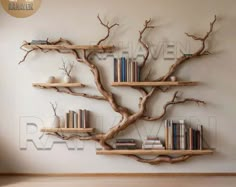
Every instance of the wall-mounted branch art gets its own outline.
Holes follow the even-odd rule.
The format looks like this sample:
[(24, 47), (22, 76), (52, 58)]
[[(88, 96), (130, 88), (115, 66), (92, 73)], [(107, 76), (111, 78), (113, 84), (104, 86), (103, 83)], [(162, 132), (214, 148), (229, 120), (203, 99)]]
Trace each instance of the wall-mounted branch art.
[[(139, 120), (152, 121), (162, 120), (167, 114), (169, 108), (182, 104), (188, 103), (205, 104), (204, 101), (194, 98), (181, 98), (179, 92), (173, 93), (172, 99), (163, 106), (163, 111), (160, 115), (152, 116), (148, 113), (149, 102), (155, 93), (166, 92), (170, 92), (170, 86), (193, 86), (198, 84), (195, 82), (185, 82), (169, 81), (171, 76), (174, 76), (177, 70), (192, 59), (199, 58), (210, 54), (206, 44), (209, 37), (213, 30), (216, 20), (216, 15), (210, 24), (210, 28), (205, 35), (201, 37), (186, 33), (186, 36), (191, 38), (201, 44), (198, 50), (189, 55), (184, 54), (176, 60), (176, 61), (163, 76), (155, 80), (147, 80), (150, 78), (145, 78), (145, 83), (144, 81), (136, 82), (114, 82), (113, 86), (129, 86), (140, 93), (140, 97), (137, 105), (139, 106), (138, 110), (134, 112), (118, 103), (116, 98), (116, 94), (105, 88), (101, 80), (102, 72), (89, 57), (97, 53), (104, 53), (111, 52), (116, 48), (113, 45), (109, 46), (103, 44), (109, 37), (112, 29), (120, 25), (116, 23), (112, 24), (103, 22), (101, 18), (98, 16), (99, 23), (106, 29), (106, 35), (98, 41), (96, 45), (75, 45), (71, 42), (62, 38), (57, 41), (52, 42), (48, 41), (37, 44), (28, 42), (24, 42), (24, 44), (20, 47), (27, 52), (19, 64), (24, 62), (30, 53), (37, 51), (45, 52), (54, 51), (60, 53), (73, 55), (78, 63), (82, 63), (89, 67), (93, 75), (96, 87), (100, 95), (92, 95), (85, 93), (76, 92), (69, 85), (59, 86), (42, 86), (42, 88), (50, 89), (54, 89), (59, 92), (101, 101), (108, 103), (113, 111), (120, 114), (121, 117), (118, 123), (106, 132), (100, 133), (92, 132), (88, 132), (86, 136), (77, 135), (67, 136), (62, 135), (58, 129), (43, 129), (43, 131), (60, 138), (66, 140), (77, 138), (81, 140), (90, 140), (97, 141), (103, 148), (103, 150), (97, 151), (97, 154), (107, 154), (111, 155), (116, 154), (120, 154), (134, 159), (140, 162), (152, 164), (157, 164), (163, 162), (173, 163), (187, 160), (190, 156), (209, 154), (213, 152), (212, 150), (171, 150), (167, 149), (163, 150), (145, 150), (141, 149), (129, 150), (116, 150), (113, 145), (109, 144), (110, 140), (115, 138), (119, 132), (124, 131), (129, 127), (133, 125)], [(148, 29), (153, 29), (152, 20), (150, 19), (145, 21), (143, 28), (139, 32), (139, 42), (146, 52), (143, 62), (139, 65), (141, 73), (143, 71), (149, 59), (150, 51), (149, 45), (143, 39)], [(140, 157), (143, 155), (155, 155), (157, 157), (150, 159)], [(142, 76), (140, 80), (144, 80)]]

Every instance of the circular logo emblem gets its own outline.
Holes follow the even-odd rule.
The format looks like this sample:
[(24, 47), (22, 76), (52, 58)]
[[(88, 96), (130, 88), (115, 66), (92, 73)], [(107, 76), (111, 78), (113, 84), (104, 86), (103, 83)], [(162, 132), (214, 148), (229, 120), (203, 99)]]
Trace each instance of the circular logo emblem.
[(40, 6), (41, 0), (1, 0), (1, 3), (5, 11), (12, 16), (19, 18), (23, 18), (28, 17), (32, 15), (38, 10)]

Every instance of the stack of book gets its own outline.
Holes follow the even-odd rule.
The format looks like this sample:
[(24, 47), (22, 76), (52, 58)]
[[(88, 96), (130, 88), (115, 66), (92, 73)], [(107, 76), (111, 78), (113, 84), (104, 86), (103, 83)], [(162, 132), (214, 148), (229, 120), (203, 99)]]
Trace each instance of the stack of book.
[(47, 45), (48, 43), (48, 41), (46, 40), (32, 40), (30, 43), (30, 45)]
[(165, 143), (166, 149), (177, 150), (202, 150), (203, 148), (203, 127), (201, 124), (198, 129), (199, 130), (196, 130), (192, 128), (187, 128), (185, 123), (184, 120), (180, 120), (177, 122), (175, 122), (171, 120), (166, 120), (165, 125)]
[(137, 145), (135, 140), (133, 139), (116, 139), (116, 144), (115, 142), (116, 149), (121, 150), (132, 150), (137, 149)]
[(80, 110), (82, 109), (78, 110), (78, 112), (73, 111), (71, 110), (67, 113), (66, 114), (65, 128), (89, 128), (89, 111), (87, 110)]
[(139, 82), (140, 80), (140, 67), (137, 62), (135, 62), (125, 58), (126, 57), (121, 57), (123, 58), (115, 58), (114, 61), (114, 82)]
[(148, 136), (143, 143), (142, 148), (143, 149), (150, 149), (161, 150), (165, 149), (165, 148), (161, 142), (158, 137), (154, 137)]

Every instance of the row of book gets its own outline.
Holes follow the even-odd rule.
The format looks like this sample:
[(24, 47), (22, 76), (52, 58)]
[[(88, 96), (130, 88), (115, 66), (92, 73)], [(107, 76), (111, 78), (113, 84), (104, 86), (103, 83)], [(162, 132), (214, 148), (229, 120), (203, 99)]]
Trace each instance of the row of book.
[(160, 150), (164, 150), (165, 148), (158, 137), (154, 136), (147, 136), (142, 145), (142, 149), (151, 149)]
[(81, 109), (76, 112), (71, 110), (67, 113), (66, 112), (65, 128), (89, 128), (89, 111), (87, 110), (81, 110)]
[(140, 82), (140, 67), (137, 62), (132, 61), (129, 59), (127, 59), (124, 57), (120, 58), (114, 58), (114, 82)]
[(116, 149), (121, 150), (132, 150), (137, 149), (137, 144), (135, 139), (116, 139), (115, 145)]
[(184, 120), (175, 121), (171, 120), (166, 120), (165, 123), (165, 143), (166, 149), (175, 150), (202, 150), (203, 148), (203, 127), (204, 126), (200, 125), (197, 130), (190, 127), (188, 129), (187, 127)]

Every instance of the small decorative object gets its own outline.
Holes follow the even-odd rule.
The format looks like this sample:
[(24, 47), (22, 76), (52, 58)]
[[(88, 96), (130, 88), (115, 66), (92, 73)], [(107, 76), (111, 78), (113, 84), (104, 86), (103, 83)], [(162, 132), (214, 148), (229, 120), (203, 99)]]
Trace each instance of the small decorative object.
[(54, 83), (55, 81), (55, 77), (53, 76), (49, 76), (51, 77), (48, 77), (47, 83)]
[(170, 79), (172, 82), (178, 81), (177, 80), (176, 76), (171, 76)]
[(52, 107), (54, 114), (53, 118), (51, 122), (51, 126), (50, 124), (51, 128), (60, 128), (60, 118), (57, 114), (56, 112), (57, 108), (57, 103), (53, 104), (54, 103), (50, 103)]
[(60, 68), (59, 69), (63, 71), (65, 75), (63, 80), (64, 80), (65, 83), (70, 83), (72, 80), (71, 73), (74, 67), (74, 61), (73, 63), (69, 63), (68, 67), (63, 59), (63, 66)]

